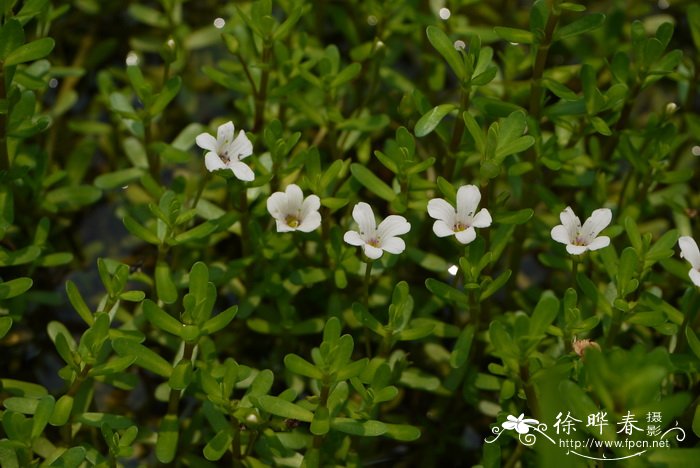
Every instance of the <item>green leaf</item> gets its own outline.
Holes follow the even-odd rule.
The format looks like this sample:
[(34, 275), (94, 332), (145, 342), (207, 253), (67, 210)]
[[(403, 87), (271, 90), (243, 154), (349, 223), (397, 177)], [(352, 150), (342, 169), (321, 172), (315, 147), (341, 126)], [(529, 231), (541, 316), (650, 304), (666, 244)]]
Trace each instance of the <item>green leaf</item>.
[(605, 19), (605, 15), (601, 13), (594, 13), (582, 17), (556, 30), (553, 37), (553, 41), (561, 40), (588, 32), (596, 29), (603, 25)]
[(96, 187), (102, 190), (109, 190), (127, 187), (130, 183), (139, 179), (144, 173), (143, 169), (134, 167), (126, 169), (120, 170), (101, 175), (96, 178), (95, 179), (94, 183)]
[(162, 113), (170, 102), (172, 101), (179, 92), (182, 84), (182, 80), (178, 75), (168, 80), (160, 93), (156, 96), (154, 101), (149, 110), (149, 114), (154, 117)]
[(313, 413), (295, 404), (278, 397), (268, 395), (265, 395), (254, 398), (257, 407), (271, 414), (285, 418), (294, 419), (306, 422), (311, 422), (313, 419)]
[(68, 395), (64, 395), (59, 398), (54, 407), (52, 414), (49, 420), (49, 424), (53, 426), (62, 426), (66, 424), (70, 417), (72, 410), (74, 401), (72, 396)]
[(160, 308), (152, 301), (149, 299), (143, 303), (143, 310), (146, 317), (155, 327), (179, 337), (181, 335), (184, 325), (178, 320)]
[(0, 318), (0, 341), (4, 338), (11, 328), (13, 323), (13, 319), (11, 317), (7, 316), (3, 316), (1, 317)]
[(341, 72), (337, 74), (330, 84), (330, 88), (335, 88), (340, 86), (350, 81), (360, 74), (362, 68), (361, 64), (357, 63), (353, 63), (348, 66), (344, 68)]
[(24, 32), (20, 22), (13, 18), (10, 18), (0, 30), (0, 61), (4, 61), (10, 54), (24, 43)]
[(558, 315), (560, 304), (559, 300), (553, 295), (546, 294), (541, 297), (533, 312), (530, 322), (530, 328), (529, 333), (531, 337), (538, 337), (545, 334), (547, 329)]
[(432, 132), (439, 124), (447, 114), (456, 109), (456, 106), (452, 104), (443, 104), (433, 108), (422, 116), (415, 125), (415, 135), (420, 138)]
[(316, 410), (312, 421), (310, 427), (310, 432), (315, 435), (324, 435), (328, 433), (330, 429), (330, 420), (331, 420), (328, 408), (324, 406), (319, 406)]
[(700, 340), (690, 326), (686, 326), (685, 330), (685, 334), (688, 344), (698, 360), (700, 360)]
[(519, 44), (531, 44), (534, 42), (534, 38), (533, 34), (529, 31), (525, 30), (506, 27), (495, 27), (494, 31), (500, 38), (512, 43)]
[(470, 352), (475, 332), (475, 328), (474, 325), (469, 325), (463, 329), (458, 338), (458, 339), (450, 356), (450, 365), (456, 369), (464, 365), (466, 362)]
[(66, 211), (76, 210), (85, 206), (93, 204), (100, 199), (102, 192), (96, 187), (88, 185), (82, 185), (78, 186), (68, 186), (55, 189), (47, 193), (45, 197), (45, 202), (57, 206), (59, 210)]
[(459, 52), (455, 49), (454, 44), (442, 30), (434, 26), (428, 26), (426, 30), (427, 36), (429, 41), (437, 51), (441, 54), (460, 81), (463, 81), (467, 79), (467, 72), (465, 64)]
[(228, 308), (222, 312), (209, 319), (202, 325), (201, 330), (202, 334), (210, 335), (219, 331), (226, 327), (235, 317), (238, 312), (238, 306), (235, 305)]
[(530, 220), (534, 214), (533, 210), (529, 208), (526, 208), (521, 210), (513, 212), (498, 212), (494, 213), (493, 217), (494, 223), (512, 225), (517, 225), (522, 224)]
[(407, 442), (414, 441), (420, 438), (422, 432), (417, 427), (403, 424), (391, 424), (385, 423), (386, 432), (384, 435), (398, 441), (405, 441)]
[(60, 456), (50, 464), (49, 467), (72, 468), (78, 468), (84, 461), (87, 455), (87, 450), (81, 446), (78, 446), (67, 449)]
[(287, 354), (284, 359), (285, 367), (292, 372), (297, 374), (319, 380), (323, 379), (323, 374), (320, 369), (296, 354)]
[(160, 463), (168, 463), (172, 462), (177, 451), (179, 435), (179, 420), (177, 415), (167, 414), (162, 420), (158, 431), (158, 435), (156, 443), (156, 457)]
[(31, 438), (34, 439), (40, 436), (44, 430), (50, 419), (56, 402), (52, 396), (43, 396), (37, 403), (32, 420), (32, 425)]
[(94, 322), (94, 318), (92, 313), (84, 301), (79, 291), (73, 282), (69, 280), (66, 284), (66, 290), (68, 298), (71, 304), (78, 314), (88, 325), (92, 325)]
[(169, 378), (173, 370), (172, 366), (163, 358), (150, 349), (140, 344), (128, 339), (122, 338), (117, 338), (111, 343), (114, 349), (120, 356), (136, 356), (135, 364), (145, 369), (155, 373), (165, 378)]
[(32, 279), (26, 277), (22, 277), (11, 280), (4, 282), (0, 282), (0, 300), (9, 299), (21, 295), (32, 287), (33, 283)]
[(203, 451), (205, 458), (210, 461), (218, 461), (229, 449), (233, 440), (233, 436), (229, 428), (223, 428), (217, 432), (215, 436), (208, 441)]
[(53, 49), (55, 45), (55, 41), (51, 38), (43, 38), (23, 45), (17, 48), (10, 53), (9, 54), (4, 62), (4, 66), (6, 67), (40, 59), (48, 55)]
[(173, 303), (178, 299), (178, 295), (176, 287), (172, 279), (171, 274), (172, 274), (169, 265), (164, 261), (161, 260), (157, 262), (155, 270), (155, 281), (158, 298), (167, 304)]
[(331, 423), (331, 427), (335, 430), (352, 435), (361, 436), (379, 436), (384, 434), (387, 432), (387, 428), (385, 424), (379, 421), (370, 420), (368, 421), (358, 421), (350, 418), (336, 417)]
[(494, 294), (502, 287), (506, 284), (510, 277), (513, 272), (509, 269), (502, 273), (493, 281), (489, 283), (482, 291), (479, 297), (479, 302), (483, 301)]
[(124, 225), (130, 233), (143, 240), (148, 243), (156, 245), (160, 245), (160, 241), (155, 233), (143, 226), (134, 219), (128, 215), (123, 218)]
[(364, 186), (369, 190), (381, 198), (387, 201), (393, 201), (396, 197), (396, 193), (384, 182), (366, 167), (358, 163), (353, 163), (350, 167), (352, 175)]
[(529, 135), (525, 135), (513, 140), (506, 143), (501, 146), (498, 146), (495, 153), (495, 157), (499, 160), (501, 160), (507, 156), (513, 154), (521, 152), (527, 149), (532, 146), (535, 142), (535, 138)]
[(461, 306), (467, 306), (469, 302), (468, 296), (463, 292), (447, 284), (432, 278), (428, 278), (425, 282), (426, 287), (435, 295)]

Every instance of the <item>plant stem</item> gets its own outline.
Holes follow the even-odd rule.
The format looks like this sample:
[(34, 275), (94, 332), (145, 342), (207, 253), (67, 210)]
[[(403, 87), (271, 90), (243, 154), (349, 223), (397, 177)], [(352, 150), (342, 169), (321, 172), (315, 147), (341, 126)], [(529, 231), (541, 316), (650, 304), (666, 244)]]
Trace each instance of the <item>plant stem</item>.
[(268, 45), (270, 41), (265, 41), (265, 45), (263, 46), (262, 59), (263, 68), (261, 77), (260, 86), (255, 98), (255, 118), (252, 132), (256, 133), (260, 131), (264, 122), (264, 114), (267, 97), (268, 85), (270, 72), (268, 64), (270, 57), (270, 46)]
[(528, 406), (534, 419), (540, 419), (540, 408), (535, 388), (530, 379), (528, 363), (526, 362), (521, 362), (519, 371), (521, 380), (526, 397)]
[[(9, 115), (9, 101), (8, 104), (7, 114), (0, 114), (0, 170), (8, 171), (10, 166), (9, 156), (7, 148), (7, 134), (6, 123), (7, 119), (6, 116)], [(6, 100), (5, 76), (2, 61), (0, 61), (0, 100)]]
[[(176, 417), (178, 413), (179, 409), (179, 404), (181, 397), (183, 391), (179, 390), (171, 389), (169, 397), (167, 414), (171, 415)], [(192, 359), (193, 353), (195, 347), (195, 343), (185, 342), (183, 353), (183, 355), (176, 365), (182, 362)]]
[(451, 157), (447, 160), (444, 170), (444, 176), (447, 180), (451, 180), (455, 169), (457, 156), (456, 153), (459, 148), (459, 145), (462, 139), (465, 127), (465, 123), (462, 114), (469, 109), (470, 99), (471, 87), (467, 86), (466, 88), (462, 88), (460, 96), (460, 105), (456, 121), (455, 122), (449, 146), (449, 152), (451, 153)]
[(577, 281), (576, 279), (578, 270), (579, 260), (577, 255), (572, 256), (572, 275), (571, 279), (572, 285), (571, 287), (576, 291), (577, 291)]
[(211, 177), (211, 173), (205, 167), (203, 170), (204, 174), (200, 178), (195, 196), (191, 205), (192, 210), (196, 208), (205, 188), (207, 183)]
[[(364, 280), (364, 302), (365, 310), (369, 315), (369, 302), (370, 288), (371, 274), (373, 263), (372, 259), (366, 262), (366, 268)], [(365, 325), (364, 330), (364, 337), (365, 351), (368, 358), (371, 356), (371, 338), (370, 331)]]

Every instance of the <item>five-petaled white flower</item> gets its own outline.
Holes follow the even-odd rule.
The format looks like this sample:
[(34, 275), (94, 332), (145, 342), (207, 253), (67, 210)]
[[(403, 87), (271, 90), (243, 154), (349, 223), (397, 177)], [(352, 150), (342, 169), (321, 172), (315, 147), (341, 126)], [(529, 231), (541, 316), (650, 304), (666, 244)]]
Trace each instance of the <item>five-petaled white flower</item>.
[(267, 201), (267, 208), (269, 212), (276, 220), (277, 232), (286, 232), (295, 231), (310, 232), (318, 228), (321, 223), (321, 216), (319, 212), (320, 204), (319, 196), (311, 195), (304, 199), (303, 193), (299, 186), (293, 184), (287, 185), (286, 192), (277, 192), (272, 194)]
[(700, 286), (700, 251), (696, 242), (692, 237), (685, 236), (680, 237), (678, 242), (681, 249), (681, 257), (686, 259), (692, 266), (688, 274), (691, 280), (696, 286)]
[(390, 215), (377, 226), (372, 208), (367, 203), (361, 202), (355, 205), (353, 211), (352, 216), (359, 226), (359, 232), (355, 231), (347, 231), (344, 236), (344, 241), (351, 245), (358, 246), (362, 246), (366, 256), (373, 260), (381, 257), (384, 251), (395, 254), (399, 254), (405, 250), (405, 242), (400, 238), (395, 236), (406, 234), (410, 229), (410, 224), (403, 216), (395, 215)]
[(439, 237), (455, 236), (460, 243), (469, 245), (476, 237), (476, 232), (474, 228), (484, 228), (491, 225), (492, 219), (487, 209), (483, 208), (477, 213), (477, 208), (481, 199), (480, 189), (473, 185), (466, 185), (459, 188), (456, 198), (456, 210), (444, 199), (431, 199), (428, 204), (428, 214), (436, 220), (433, 225), (433, 231)]
[(569, 206), (560, 215), (561, 224), (554, 227), (551, 231), (551, 237), (556, 241), (566, 245), (567, 252), (573, 255), (579, 255), (588, 250), (597, 250), (605, 247), (610, 244), (610, 238), (606, 236), (601, 236), (597, 237), (600, 232), (609, 225), (612, 219), (612, 214), (611, 210), (606, 208), (594, 210), (591, 215), (582, 226), (580, 220)]
[(251, 155), (253, 151), (253, 146), (243, 130), (239, 132), (238, 136), (234, 138), (234, 124), (230, 121), (218, 127), (216, 138), (207, 133), (202, 133), (196, 137), (196, 143), (199, 147), (208, 151), (205, 156), (205, 166), (210, 172), (220, 169), (230, 169), (238, 179), (245, 181), (250, 181), (254, 180), (254, 172), (244, 163), (241, 160)]
[(516, 430), (520, 434), (527, 434), (530, 428), (539, 424), (539, 421), (535, 419), (524, 419), (524, 413), (516, 417), (512, 415), (507, 415), (507, 421), (502, 423), (502, 427), (507, 430)]

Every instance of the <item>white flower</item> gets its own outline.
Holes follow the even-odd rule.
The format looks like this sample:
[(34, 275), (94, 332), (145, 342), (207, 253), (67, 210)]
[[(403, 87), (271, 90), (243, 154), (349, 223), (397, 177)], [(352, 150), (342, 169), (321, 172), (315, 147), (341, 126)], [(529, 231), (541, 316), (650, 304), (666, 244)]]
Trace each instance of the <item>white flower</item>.
[(304, 232), (310, 232), (318, 228), (321, 223), (321, 216), (319, 212), (320, 204), (319, 196), (311, 195), (304, 199), (302, 190), (296, 184), (289, 184), (284, 192), (277, 192), (272, 194), (267, 201), (267, 208), (270, 214), (275, 218), (277, 227), (277, 232), (288, 232), (298, 230)]
[(580, 221), (571, 208), (567, 207), (560, 215), (561, 224), (554, 227), (551, 231), (551, 237), (556, 241), (566, 245), (567, 252), (573, 255), (579, 255), (588, 250), (597, 250), (605, 247), (610, 244), (610, 238), (606, 236), (596, 237), (600, 232), (609, 225), (612, 219), (612, 214), (611, 210), (606, 208), (594, 210), (591, 215), (582, 226)]
[(678, 242), (681, 249), (681, 257), (686, 259), (692, 266), (688, 274), (691, 280), (696, 286), (700, 286), (700, 252), (697, 244), (695, 240), (687, 235), (679, 238)]
[(520, 414), (517, 418), (515, 416), (509, 415), (507, 417), (507, 421), (502, 423), (502, 427), (507, 430), (516, 430), (520, 434), (527, 434), (532, 425), (538, 425), (539, 421), (535, 419), (525, 419), (524, 414)]
[(196, 137), (196, 143), (199, 147), (208, 151), (205, 156), (205, 166), (210, 172), (221, 169), (230, 169), (238, 179), (245, 181), (250, 181), (254, 180), (254, 172), (244, 163), (241, 160), (251, 155), (254, 147), (242, 129), (234, 139), (234, 126), (232, 122), (228, 122), (218, 127), (216, 138), (207, 133), (202, 133)]
[(476, 237), (476, 232), (474, 228), (484, 228), (491, 225), (492, 219), (486, 207), (475, 213), (481, 198), (479, 190), (475, 185), (467, 185), (459, 188), (456, 199), (457, 210), (444, 199), (431, 199), (428, 204), (428, 214), (436, 220), (433, 225), (433, 231), (439, 237), (455, 236), (460, 243), (469, 245)]
[(377, 226), (372, 208), (367, 203), (361, 202), (354, 207), (352, 216), (359, 226), (359, 232), (353, 231), (347, 231), (344, 236), (344, 241), (351, 245), (363, 247), (365, 255), (371, 259), (377, 259), (381, 257), (384, 251), (395, 254), (399, 254), (405, 250), (405, 242), (400, 238), (395, 236), (406, 234), (410, 229), (410, 224), (403, 216), (395, 215), (390, 215)]

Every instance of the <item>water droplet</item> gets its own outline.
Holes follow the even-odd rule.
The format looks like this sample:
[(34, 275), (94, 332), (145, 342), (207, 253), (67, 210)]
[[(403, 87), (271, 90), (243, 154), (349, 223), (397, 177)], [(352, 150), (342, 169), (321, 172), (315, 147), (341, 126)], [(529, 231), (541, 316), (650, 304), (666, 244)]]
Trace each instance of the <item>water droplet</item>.
[(460, 40), (456, 40), (454, 43), (454, 48), (457, 50), (463, 50), (466, 48), (466, 44), (464, 41)]
[(451, 14), (451, 11), (447, 8), (441, 8), (439, 11), (439, 15), (442, 20), (446, 20), (450, 18)]
[(225, 25), (226, 23), (224, 19), (219, 17), (220, 18), (216, 18), (213, 23), (214, 27), (218, 29), (222, 29)]
[(56, 88), (58, 85), (58, 80), (55, 78), (51, 78), (48, 84), (50, 88)]

